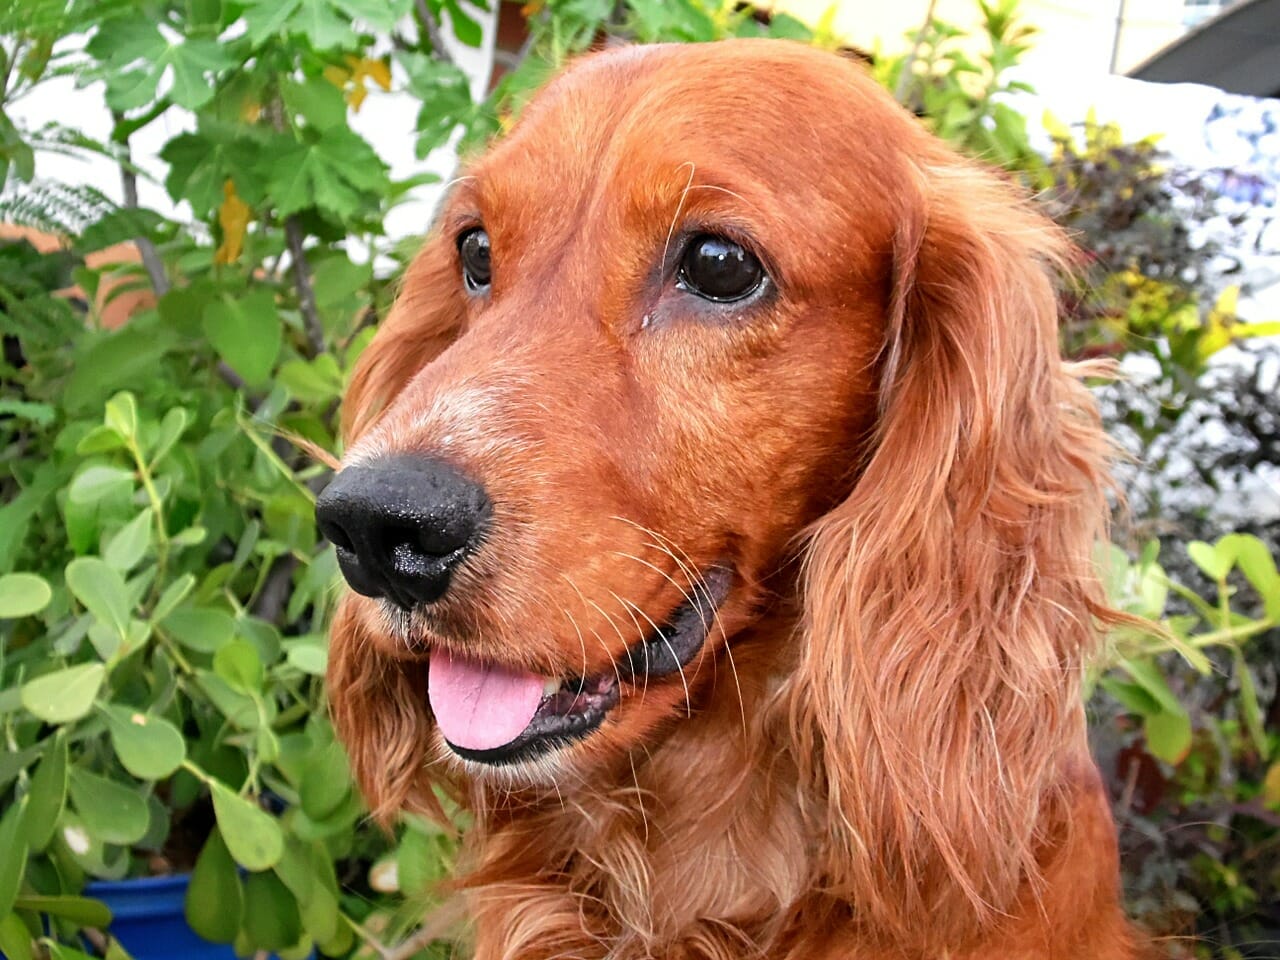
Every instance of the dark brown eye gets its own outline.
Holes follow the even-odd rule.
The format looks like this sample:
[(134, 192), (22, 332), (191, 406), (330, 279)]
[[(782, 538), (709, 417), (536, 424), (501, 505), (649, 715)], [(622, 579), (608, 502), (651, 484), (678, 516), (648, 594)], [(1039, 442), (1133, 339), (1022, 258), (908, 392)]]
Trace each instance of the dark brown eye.
[(474, 228), (460, 235), (458, 242), (458, 249), (463, 269), (464, 281), (469, 289), (476, 292), (482, 291), (491, 284), (490, 242), (487, 232), (482, 228)]
[(681, 259), (677, 279), (679, 285), (698, 296), (711, 301), (725, 303), (744, 299), (759, 289), (764, 277), (764, 271), (758, 259), (740, 245), (729, 239), (711, 234), (702, 234), (692, 238), (686, 247)]

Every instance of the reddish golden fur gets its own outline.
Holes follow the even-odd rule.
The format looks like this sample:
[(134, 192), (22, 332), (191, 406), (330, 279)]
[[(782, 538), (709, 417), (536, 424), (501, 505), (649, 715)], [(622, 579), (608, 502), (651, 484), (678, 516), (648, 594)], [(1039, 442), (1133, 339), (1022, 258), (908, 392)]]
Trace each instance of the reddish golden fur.
[[(853, 64), (794, 44), (749, 41), (692, 47), (631, 48), (583, 59), (534, 100), (512, 133), (467, 170), (352, 381), (347, 398), (348, 463), (387, 451), (420, 450), (453, 459), (484, 483), (494, 501), (494, 533), (443, 600), (411, 619), (387, 616), (376, 601), (348, 595), (334, 626), (329, 688), (335, 720), (374, 812), (433, 807), (432, 784), (451, 790), (473, 813), (461, 880), (479, 960), (765, 958), (772, 960), (1119, 960), (1142, 953), (1119, 908), (1114, 827), (1085, 742), (1079, 678), (1105, 611), (1089, 558), (1103, 523), (1106, 447), (1090, 395), (1058, 358), (1053, 275), (1068, 244), (1011, 186), (939, 144)], [(598, 733), (542, 762), (497, 775), (466, 766), (441, 744), (427, 707), (425, 650), (439, 646), (558, 676), (601, 670), (677, 605), (697, 571), (727, 558), (736, 578), (710, 638), (684, 676), (629, 689)], [(656, 264), (686, 223), (747, 238), (777, 283), (776, 295), (725, 321), (674, 295)], [(466, 295), (454, 239), (481, 221), (493, 239), (494, 287), (486, 299)]]

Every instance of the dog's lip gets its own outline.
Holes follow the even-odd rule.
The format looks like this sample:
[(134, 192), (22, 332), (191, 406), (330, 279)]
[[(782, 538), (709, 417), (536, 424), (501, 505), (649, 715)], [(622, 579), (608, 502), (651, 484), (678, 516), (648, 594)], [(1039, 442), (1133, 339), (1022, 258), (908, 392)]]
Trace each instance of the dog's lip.
[(709, 635), (717, 612), (731, 591), (733, 576), (730, 567), (719, 564), (711, 566), (673, 613), (644, 640), (627, 649), (616, 663), (593, 675), (567, 678), (544, 696), (527, 728), (511, 742), (489, 750), (464, 748), (445, 740), (451, 750), (466, 760), (492, 765), (505, 765), (529, 760), (584, 738), (599, 728), (608, 714), (621, 700), (621, 684), (640, 686), (681, 672), (701, 649)]

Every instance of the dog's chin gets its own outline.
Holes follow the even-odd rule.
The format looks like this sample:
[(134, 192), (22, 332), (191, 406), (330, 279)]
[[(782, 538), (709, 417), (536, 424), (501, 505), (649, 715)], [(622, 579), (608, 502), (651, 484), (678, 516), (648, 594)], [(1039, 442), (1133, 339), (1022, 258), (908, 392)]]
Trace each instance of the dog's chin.
[(651, 701), (670, 699), (659, 694), (664, 687), (680, 688), (682, 702), (688, 697), (685, 669), (706, 647), (718, 612), (732, 589), (733, 577), (730, 567), (717, 565), (707, 570), (695, 588), (651, 632), (604, 668), (586, 676), (551, 678), (438, 649), (431, 652), (429, 697), (436, 720), (440, 759), (472, 778), (509, 784), (550, 784), (560, 781), (568, 768), (588, 767), (612, 738), (604, 733), (618, 729), (622, 714), (655, 706)]

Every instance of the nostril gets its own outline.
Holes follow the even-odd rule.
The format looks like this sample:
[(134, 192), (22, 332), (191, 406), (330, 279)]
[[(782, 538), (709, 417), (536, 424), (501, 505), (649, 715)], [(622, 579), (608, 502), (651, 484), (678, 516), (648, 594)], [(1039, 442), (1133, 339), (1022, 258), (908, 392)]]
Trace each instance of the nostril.
[(336, 548), (348, 552), (354, 552), (354, 545), (347, 533), (341, 527), (331, 523), (321, 523), (321, 532)]

